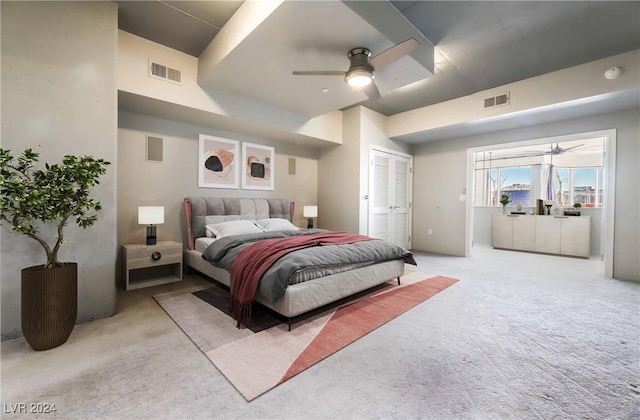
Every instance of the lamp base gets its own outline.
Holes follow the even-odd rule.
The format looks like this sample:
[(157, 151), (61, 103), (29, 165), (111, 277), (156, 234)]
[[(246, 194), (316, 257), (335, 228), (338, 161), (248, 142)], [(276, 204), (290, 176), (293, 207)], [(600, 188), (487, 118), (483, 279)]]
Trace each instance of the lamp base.
[(149, 225), (147, 228), (146, 241), (146, 245), (156, 245), (157, 241), (156, 234), (156, 228), (155, 226)]
[(313, 218), (308, 218), (308, 223), (307, 227), (308, 229), (312, 229), (313, 227)]

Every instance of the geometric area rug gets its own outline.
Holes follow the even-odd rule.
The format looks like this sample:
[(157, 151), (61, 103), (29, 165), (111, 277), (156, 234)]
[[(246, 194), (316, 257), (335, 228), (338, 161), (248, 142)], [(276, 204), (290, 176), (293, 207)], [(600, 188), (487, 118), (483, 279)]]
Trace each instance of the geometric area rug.
[(226, 309), (214, 301), (226, 302), (227, 290), (216, 285), (209, 289), (194, 291), (172, 292), (154, 296), (155, 300), (216, 367), (248, 401), (252, 400), (331, 355), (455, 283), (456, 279), (439, 276), (431, 276), (418, 272), (406, 272), (401, 278), (401, 285), (394, 279), (342, 304), (327, 307), (313, 313), (308, 317), (292, 325), (292, 329), (288, 332), (288, 325), (269, 310), (253, 305), (252, 324), (257, 317), (257, 323), (267, 325), (257, 329), (236, 329), (236, 321), (226, 314)]

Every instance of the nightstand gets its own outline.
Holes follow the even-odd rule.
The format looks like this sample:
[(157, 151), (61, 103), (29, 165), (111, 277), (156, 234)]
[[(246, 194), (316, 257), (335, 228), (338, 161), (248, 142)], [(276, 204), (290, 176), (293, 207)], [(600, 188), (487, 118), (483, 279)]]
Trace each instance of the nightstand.
[(183, 248), (182, 243), (173, 241), (161, 241), (155, 245), (133, 244), (123, 245), (123, 263), (124, 271), (123, 276), (125, 289), (129, 290), (158, 285), (182, 280)]

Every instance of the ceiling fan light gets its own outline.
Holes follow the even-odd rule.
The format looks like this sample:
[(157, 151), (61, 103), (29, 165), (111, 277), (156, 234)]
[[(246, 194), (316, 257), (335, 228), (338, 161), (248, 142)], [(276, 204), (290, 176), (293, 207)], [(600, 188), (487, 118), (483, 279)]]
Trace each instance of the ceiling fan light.
[(367, 86), (371, 83), (373, 79), (373, 75), (369, 72), (364, 70), (353, 70), (355, 71), (348, 72), (345, 76), (345, 80), (348, 85), (354, 87), (363, 87)]

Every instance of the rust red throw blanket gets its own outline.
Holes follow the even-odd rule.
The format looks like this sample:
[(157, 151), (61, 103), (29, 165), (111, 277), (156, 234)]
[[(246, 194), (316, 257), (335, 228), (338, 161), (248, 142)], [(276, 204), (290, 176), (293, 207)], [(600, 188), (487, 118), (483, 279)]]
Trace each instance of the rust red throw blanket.
[(315, 246), (348, 244), (373, 239), (367, 236), (352, 234), (344, 232), (322, 232), (320, 233), (259, 241), (239, 252), (231, 267), (230, 294), (231, 294), (229, 308), (232, 315), (237, 321), (237, 328), (244, 328), (251, 317), (251, 308), (259, 282), (262, 276), (279, 258), (292, 251)]

